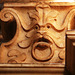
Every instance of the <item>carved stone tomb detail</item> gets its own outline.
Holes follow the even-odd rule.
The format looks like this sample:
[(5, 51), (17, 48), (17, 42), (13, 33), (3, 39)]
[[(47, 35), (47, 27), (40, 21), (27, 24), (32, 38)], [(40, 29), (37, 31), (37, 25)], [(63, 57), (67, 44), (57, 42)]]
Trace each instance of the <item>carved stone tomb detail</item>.
[[(2, 22), (2, 30), (3, 36), (6, 42), (1, 44), (0, 53), (0, 63), (65, 63), (65, 34), (66, 30), (71, 29), (70, 24), (72, 23), (68, 20), (71, 20), (73, 17), (72, 13), (75, 12), (74, 6), (70, 7), (64, 6), (50, 6), (50, 4), (48, 3), (43, 2), (39, 2), (34, 4), (33, 5), (33, 6), (18, 7), (12, 8), (13, 7), (8, 8), (6, 7), (1, 10), (0, 15), (1, 15), (0, 18)], [(72, 18), (69, 18), (70, 17)]]

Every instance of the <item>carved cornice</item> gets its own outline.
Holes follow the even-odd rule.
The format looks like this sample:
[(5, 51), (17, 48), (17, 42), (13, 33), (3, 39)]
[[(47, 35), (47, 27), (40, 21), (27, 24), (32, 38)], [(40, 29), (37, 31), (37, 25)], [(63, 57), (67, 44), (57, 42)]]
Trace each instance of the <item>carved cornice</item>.
[(74, 2), (74, 0), (69, 1), (71, 0), (0, 0), (3, 2), (38, 2), (42, 1), (43, 2), (47, 1), (52, 2)]
[(64, 0), (1, 0), (0, 3), (4, 3), (4, 7), (20, 7), (31, 6), (35, 6), (39, 3), (46, 3), (50, 5), (51, 6), (74, 6), (75, 5), (75, 1), (71, 0), (73, 1), (68, 0), (70, 1)]
[(60, 75), (64, 75), (65, 71), (64, 67), (66, 66), (62, 65), (59, 64), (59, 66), (55, 64), (53, 65), (48, 66), (50, 65), (49, 64), (45, 65), (43, 64), (0, 64), (0, 74), (4, 74), (2, 75), (8, 74), (6, 75), (13, 73), (11, 74), (15, 74), (15, 73), (19, 75), (20, 74), (21, 75), (25, 74), (23, 75), (43, 75), (41, 74), (48, 75), (56, 75), (56, 74)]
[[(30, 2), (28, 3), (5, 3), (4, 2), (3, 7), (36, 7), (37, 4), (41, 4), (43, 3), (37, 2), (39, 3), (35, 2)], [(51, 6), (75, 6), (75, 2), (70, 3), (68, 2), (62, 2), (64, 3), (60, 2), (50, 2), (48, 3), (49, 2), (43, 4), (46, 4), (47, 4)]]

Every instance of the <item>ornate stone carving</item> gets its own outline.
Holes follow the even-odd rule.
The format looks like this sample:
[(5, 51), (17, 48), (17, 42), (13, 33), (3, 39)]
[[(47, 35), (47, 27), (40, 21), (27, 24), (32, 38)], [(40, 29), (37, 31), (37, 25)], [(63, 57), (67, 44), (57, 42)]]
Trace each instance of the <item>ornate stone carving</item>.
[[(4, 38), (4, 39), (8, 39), (7, 42), (2, 44), (1, 46), (1, 50), (0, 55), (1, 55), (0, 60), (1, 63), (65, 63), (65, 32), (68, 28), (69, 30), (69, 24), (71, 23), (69, 17), (74, 18), (70, 16), (72, 11), (75, 9), (71, 10), (71, 9), (75, 7), (73, 7), (68, 9), (66, 6), (64, 8), (63, 6), (64, 12), (61, 8), (63, 7), (51, 6), (50, 7), (50, 3), (44, 2), (43, 1), (41, 2), (33, 3), (33, 6), (30, 8), (31, 7), (27, 7), (27, 5), (29, 6), (29, 4), (28, 4), (24, 7), (20, 8), (21, 7), (15, 8), (5, 8), (1, 10), (0, 15), (1, 15), (0, 18), (3, 22), (2, 29), (3, 34)], [(13, 35), (12, 38), (8, 35), (10, 31), (9, 32), (6, 30), (9, 30), (8, 28), (6, 29), (6, 26), (7, 24), (10, 29), (12, 26), (10, 28), (9, 26), (13, 24), (15, 27), (14, 37)], [(10, 37), (10, 39), (7, 38)], [(14, 29), (13, 30), (14, 32)]]
[(19, 52), (21, 51), (15, 50), (10, 50), (7, 55), (9, 56), (7, 57), (14, 57), (7, 62), (10, 63), (23, 63), (21, 62), (25, 61), (26, 57), (26, 54), (24, 53)]

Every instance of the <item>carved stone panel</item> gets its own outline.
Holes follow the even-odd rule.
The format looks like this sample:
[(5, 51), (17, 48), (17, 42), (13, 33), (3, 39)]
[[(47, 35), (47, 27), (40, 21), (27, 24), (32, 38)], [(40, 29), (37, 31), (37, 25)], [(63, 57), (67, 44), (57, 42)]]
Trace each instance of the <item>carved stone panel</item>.
[[(73, 18), (71, 14), (71, 13), (75, 11), (72, 10), (75, 10), (74, 7), (75, 6), (70, 7), (64, 6), (50, 6), (50, 3), (40, 2), (31, 3), (34, 5), (26, 4), (26, 6), (18, 7), (15, 3), (16, 7), (12, 8), (12, 6), (8, 8), (7, 7), (7, 6), (1, 10), (0, 14), (0, 18), (2, 22), (2, 30), (3, 36), (6, 42), (1, 44), (0, 55), (0, 63), (50, 63), (48, 64), (55, 63), (64, 63), (65, 65), (65, 34), (66, 30), (72, 28), (70, 27), (69, 27), (71, 22), (69, 21), (70, 19), (69, 17)], [(9, 4), (8, 6), (10, 6)], [(74, 23), (73, 24), (74, 26)]]

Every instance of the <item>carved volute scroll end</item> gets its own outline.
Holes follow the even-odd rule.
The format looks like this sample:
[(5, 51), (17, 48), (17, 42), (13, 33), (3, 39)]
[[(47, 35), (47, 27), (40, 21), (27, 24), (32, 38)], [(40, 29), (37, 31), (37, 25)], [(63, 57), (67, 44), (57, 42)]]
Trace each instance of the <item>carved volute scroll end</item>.
[(11, 11), (8, 11), (4, 9), (1, 11), (1, 20), (5, 22), (10, 21), (11, 21), (15, 20), (12, 14), (11, 15)]
[(75, 8), (73, 9), (71, 9), (68, 13), (63, 24), (64, 27), (65, 25), (65, 29), (68, 30), (74, 29), (74, 20), (75, 12)]
[[(15, 38), (16, 40), (18, 36), (21, 28), (20, 29), (21, 24), (19, 18), (17, 14), (17, 11), (15, 9), (11, 8), (5, 8), (1, 10), (1, 20), (3, 21), (2, 24), (3, 22), (2, 29), (2, 33), (3, 37), (6, 42), (5, 45), (8, 45), (14, 42), (15, 40)], [(10, 36), (9, 37), (9, 35), (10, 35)]]
[(68, 26), (68, 30), (74, 30), (75, 28), (75, 21), (74, 23), (75, 19), (75, 9), (72, 9), (69, 13), (70, 16)]

